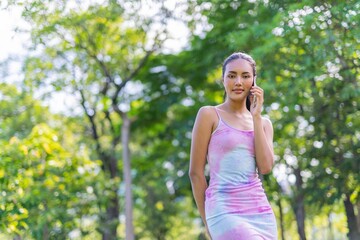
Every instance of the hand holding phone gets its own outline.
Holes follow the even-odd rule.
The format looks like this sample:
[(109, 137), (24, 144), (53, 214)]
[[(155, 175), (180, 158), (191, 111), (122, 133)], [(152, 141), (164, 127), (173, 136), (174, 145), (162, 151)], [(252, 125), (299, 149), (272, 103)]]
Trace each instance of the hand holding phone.
[[(253, 105), (255, 108), (256, 104), (256, 97), (254, 94), (253, 99)], [(254, 76), (253, 86), (256, 86), (256, 76)]]

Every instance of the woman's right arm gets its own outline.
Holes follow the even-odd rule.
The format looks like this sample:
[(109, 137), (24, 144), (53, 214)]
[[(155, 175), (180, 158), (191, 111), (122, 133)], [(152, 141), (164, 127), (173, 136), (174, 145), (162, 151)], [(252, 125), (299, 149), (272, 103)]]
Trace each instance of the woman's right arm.
[(205, 191), (207, 187), (207, 182), (204, 173), (209, 142), (214, 124), (214, 115), (215, 113), (212, 107), (201, 107), (198, 113), (195, 121), (192, 133), (192, 137), (190, 157), (190, 162), (189, 175), (191, 182), (193, 195), (202, 219), (207, 228), (207, 225), (205, 215)]

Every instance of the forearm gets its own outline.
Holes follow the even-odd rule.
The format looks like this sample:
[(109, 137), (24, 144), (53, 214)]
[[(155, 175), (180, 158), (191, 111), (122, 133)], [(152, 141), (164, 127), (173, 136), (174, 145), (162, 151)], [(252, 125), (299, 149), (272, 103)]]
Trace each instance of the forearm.
[(254, 122), (254, 126), (255, 148), (255, 154), (257, 166), (261, 174), (266, 174), (270, 172), (273, 166), (274, 161), (274, 157), (273, 150), (270, 144), (269, 144), (265, 134), (263, 123), (261, 116), (258, 117), (254, 118), (253, 117)]
[(202, 219), (206, 227), (206, 224), (207, 226), (205, 215), (205, 193), (207, 186), (207, 184), (205, 176), (194, 175), (190, 175), (191, 182), (193, 195), (199, 212)]

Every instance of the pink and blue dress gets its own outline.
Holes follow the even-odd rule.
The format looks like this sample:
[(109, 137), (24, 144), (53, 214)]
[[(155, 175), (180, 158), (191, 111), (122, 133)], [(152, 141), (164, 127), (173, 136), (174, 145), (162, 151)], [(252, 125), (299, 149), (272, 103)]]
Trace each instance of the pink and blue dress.
[(275, 216), (266, 196), (260, 179), (257, 174), (254, 147), (254, 130), (240, 130), (232, 127), (222, 120), (221, 116), (215, 108), (219, 118), (219, 123), (216, 129), (212, 134), (208, 148), (208, 162), (210, 169), (210, 179), (209, 186), (205, 193), (205, 211), (208, 228), (211, 236), (213, 240), (277, 240), (277, 226)]

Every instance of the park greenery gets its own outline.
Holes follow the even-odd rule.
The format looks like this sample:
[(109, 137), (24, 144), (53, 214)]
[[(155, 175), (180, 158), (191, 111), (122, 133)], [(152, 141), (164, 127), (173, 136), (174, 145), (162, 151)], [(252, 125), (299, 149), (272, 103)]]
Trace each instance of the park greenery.
[[(264, 186), (277, 218), (279, 239), (353, 239), (360, 239), (360, 32), (360, 1), (332, 1), (250, 0), (246, 1), (190, 0), (177, 1), (163, 0), (104, 1), (48, 0), (9, 0), (0, 4), (5, 11), (22, 8), (22, 17), (29, 25), (28, 31), (31, 40), (15, 84), (6, 80), (6, 61), (0, 65), (5, 76), (0, 82), (0, 235), (1, 239), (142, 239), (206, 239), (205, 231), (193, 200), (188, 173), (191, 133), (196, 113), (201, 106), (220, 104), (223, 100), (223, 89), (221, 83), (221, 64), (228, 55), (237, 51), (249, 53), (256, 60), (258, 71), (257, 84), (265, 90), (264, 115), (270, 118), (274, 127), (274, 146), (276, 161), (272, 174), (262, 176)], [(48, 106), (61, 95), (73, 99), (73, 104), (62, 111), (56, 111)], [(186, 44), (178, 48), (174, 33), (180, 30), (185, 25)]]

